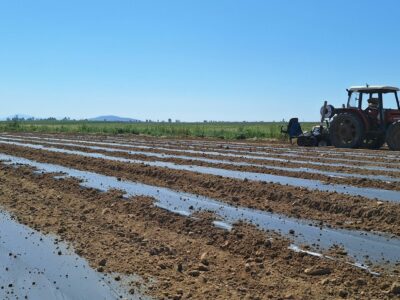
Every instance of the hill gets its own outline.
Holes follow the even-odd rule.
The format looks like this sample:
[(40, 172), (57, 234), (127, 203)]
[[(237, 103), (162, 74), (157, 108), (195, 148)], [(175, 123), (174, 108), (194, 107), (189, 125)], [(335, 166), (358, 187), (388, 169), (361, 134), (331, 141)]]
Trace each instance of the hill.
[(103, 116), (100, 116), (93, 118), (87, 120), (91, 121), (95, 121), (112, 122), (141, 122), (140, 120), (131, 118), (122, 117), (111, 115), (107, 115)]

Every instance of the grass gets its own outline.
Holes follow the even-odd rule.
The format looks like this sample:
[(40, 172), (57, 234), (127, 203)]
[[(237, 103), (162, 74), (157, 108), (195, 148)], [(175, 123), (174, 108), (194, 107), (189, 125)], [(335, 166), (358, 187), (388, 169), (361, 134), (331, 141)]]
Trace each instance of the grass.
[[(215, 138), (228, 140), (253, 139), (278, 139), (282, 137), (280, 129), (287, 124), (280, 122), (265, 122), (249, 123), (245, 122), (237, 123), (230, 122), (196, 123), (130, 123), (108, 122), (70, 121), (44, 121), (6, 121), (0, 122), (0, 132), (27, 132), (50, 133), (68, 133), (91, 134), (128, 134), (158, 136), (179, 137)], [(303, 130), (309, 130), (315, 123), (302, 123)]]

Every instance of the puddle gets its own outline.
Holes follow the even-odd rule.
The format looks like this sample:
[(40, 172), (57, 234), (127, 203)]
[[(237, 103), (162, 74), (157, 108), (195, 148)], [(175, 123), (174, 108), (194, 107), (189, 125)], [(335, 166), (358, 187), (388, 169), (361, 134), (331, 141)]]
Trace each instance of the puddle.
[[(127, 197), (142, 195), (152, 197), (156, 200), (156, 206), (175, 212), (182, 212), (189, 216), (191, 211), (206, 210), (216, 213), (222, 223), (231, 224), (240, 221), (246, 221), (266, 230), (273, 230), (289, 237), (298, 245), (305, 244), (313, 245), (316, 250), (326, 250), (335, 245), (339, 245), (347, 251), (348, 255), (362, 263), (367, 260), (380, 264), (387, 262), (395, 263), (400, 261), (400, 239), (378, 234), (356, 231), (335, 229), (324, 227), (320, 227), (311, 221), (294, 219), (277, 214), (241, 207), (236, 207), (202, 196), (175, 191), (167, 188), (152, 186), (140, 183), (128, 181), (119, 181), (114, 177), (67, 168), (62, 166), (38, 162), (22, 158), (0, 154), (0, 160), (8, 161), (4, 164), (21, 164), (36, 167), (39, 171), (49, 173), (61, 173), (81, 180), (81, 186), (106, 191), (113, 189), (125, 191)], [(287, 234), (292, 230), (296, 231), (294, 235)]]
[(123, 298), (136, 299), (144, 299), (139, 295), (130, 295), (124, 287), (108, 276), (94, 271), (85, 260), (73, 253), (66, 244), (57, 241), (52, 237), (42, 234), (16, 222), (6, 213), (0, 211), (0, 270), (0, 287), (0, 299), (24, 299), (26, 295), (28, 299), (118, 299)]
[(254, 181), (262, 181), (275, 183), (283, 185), (287, 185), (307, 188), (311, 190), (316, 190), (328, 192), (334, 192), (365, 197), (371, 199), (376, 199), (394, 202), (400, 202), (400, 191), (387, 190), (374, 188), (359, 187), (337, 184), (327, 184), (322, 181), (269, 174), (241, 171), (237, 171), (217, 168), (189, 165), (182, 165), (169, 162), (153, 161), (146, 161), (109, 156), (99, 153), (89, 153), (80, 151), (46, 147), (42, 145), (29, 144), (14, 142), (0, 141), (0, 143), (15, 145), (35, 149), (59, 153), (79, 155), (85, 157), (105, 159), (107, 160), (137, 164), (142, 164), (150, 166), (157, 167), (194, 172), (205, 174), (220, 176), (237, 179), (246, 179)]

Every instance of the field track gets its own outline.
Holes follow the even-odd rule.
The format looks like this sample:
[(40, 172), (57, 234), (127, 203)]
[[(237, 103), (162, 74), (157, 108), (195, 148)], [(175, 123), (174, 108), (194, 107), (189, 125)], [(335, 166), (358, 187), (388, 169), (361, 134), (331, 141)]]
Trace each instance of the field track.
[[(386, 150), (373, 151), (326, 148), (301, 148), (285, 144), (250, 142), (231, 142), (153, 138), (138, 136), (114, 136), (2, 133), (0, 137), (0, 205), (5, 213), (15, 217), (17, 221), (43, 234), (52, 233), (72, 246), (77, 255), (87, 260), (90, 266), (103, 276), (102, 280), (124, 285), (111, 288), (115, 295), (135, 299), (150, 297), (172, 299), (335, 299), (340, 298), (393, 299), (400, 293), (400, 153)], [(13, 292), (23, 296), (21, 284), (0, 290), (0, 296)], [(66, 284), (62, 291), (68, 292)]]

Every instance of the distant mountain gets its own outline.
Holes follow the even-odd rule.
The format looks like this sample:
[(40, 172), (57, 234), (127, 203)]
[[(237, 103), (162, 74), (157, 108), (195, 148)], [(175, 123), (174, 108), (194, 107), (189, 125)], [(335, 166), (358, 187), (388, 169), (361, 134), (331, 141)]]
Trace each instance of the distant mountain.
[(114, 122), (141, 122), (141, 121), (137, 119), (121, 117), (112, 115), (107, 115), (103, 116), (99, 116), (94, 118), (87, 119), (90, 121), (97, 121)]

